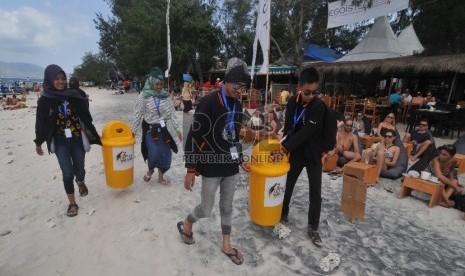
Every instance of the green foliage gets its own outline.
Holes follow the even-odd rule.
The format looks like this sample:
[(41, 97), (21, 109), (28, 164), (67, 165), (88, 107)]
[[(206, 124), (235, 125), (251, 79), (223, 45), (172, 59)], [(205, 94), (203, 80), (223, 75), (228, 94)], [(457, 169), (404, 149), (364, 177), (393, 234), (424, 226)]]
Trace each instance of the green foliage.
[(98, 85), (105, 85), (107, 78), (111, 72), (112, 68), (112, 63), (105, 57), (101, 54), (93, 54), (89, 52), (84, 55), (82, 59), (82, 64), (74, 68), (73, 76), (77, 77), (80, 81), (91, 81)]
[[(179, 78), (182, 73), (187, 71), (198, 76), (212, 68), (224, 66), (228, 58), (235, 56), (242, 58), (250, 63), (252, 59), (252, 47), (255, 34), (257, 0), (171, 0), (170, 15), (171, 44), (172, 58), (171, 75)], [(102, 56), (116, 64), (119, 68), (133, 76), (146, 74), (151, 67), (156, 66), (167, 69), (167, 55), (166, 0), (106, 0), (112, 9), (113, 17), (105, 18), (99, 13), (94, 20), (96, 27), (100, 32), (99, 44)], [(271, 2), (271, 42), (270, 63), (300, 64), (304, 43), (314, 43), (341, 51), (350, 51), (369, 30), (371, 21), (357, 23), (326, 30), (328, 0), (284, 0)], [(461, 26), (465, 26), (465, 0), (436, 1), (410, 0), (411, 9), (400, 11), (390, 17), (393, 30), (397, 34), (409, 24), (413, 23), (420, 40), (430, 53), (448, 53), (463, 52), (465, 45), (465, 36), (461, 35)], [(346, 0), (369, 9), (373, 0)], [(262, 52), (258, 51), (257, 64), (262, 62)]]

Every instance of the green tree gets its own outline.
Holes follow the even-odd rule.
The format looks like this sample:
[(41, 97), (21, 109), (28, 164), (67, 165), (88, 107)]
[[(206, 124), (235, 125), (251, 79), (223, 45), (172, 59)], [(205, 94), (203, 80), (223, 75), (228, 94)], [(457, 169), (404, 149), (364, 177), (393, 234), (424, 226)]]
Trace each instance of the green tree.
[[(101, 38), (99, 44), (102, 51), (127, 73), (134, 75), (146, 74), (152, 66), (158, 66), (167, 69), (167, 29), (166, 20), (167, 0), (150, 1), (142, 0), (107, 0), (112, 10), (113, 18), (106, 19), (99, 15), (95, 21), (96, 27), (101, 32)], [(221, 32), (219, 28), (215, 26), (212, 19), (213, 9), (212, 3), (205, 3), (199, 0), (172, 0), (170, 10), (170, 24), (172, 63), (170, 73), (175, 77), (186, 71), (193, 72), (200, 72), (209, 70), (215, 62), (214, 58), (219, 48), (219, 36)]]
[(98, 85), (105, 85), (108, 77), (112, 70), (112, 63), (105, 57), (101, 54), (92, 54), (91, 52), (87, 52), (82, 59), (82, 63), (78, 66), (74, 68), (73, 76), (77, 77), (80, 81), (91, 81)]

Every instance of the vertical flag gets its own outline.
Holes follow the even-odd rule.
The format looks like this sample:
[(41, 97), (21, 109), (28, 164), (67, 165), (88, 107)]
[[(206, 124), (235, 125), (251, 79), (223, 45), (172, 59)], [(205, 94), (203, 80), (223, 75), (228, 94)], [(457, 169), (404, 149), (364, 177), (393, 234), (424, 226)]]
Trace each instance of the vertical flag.
[(262, 66), (259, 72), (261, 74), (265, 74), (268, 72), (269, 64), (269, 59), (270, 37), (270, 16), (271, 0), (260, 0), (259, 3), (257, 12), (258, 14), (257, 19), (256, 32), (253, 47), (253, 55), (251, 75), (252, 80), (254, 74), (257, 50), (257, 43), (260, 42), (261, 47), (264, 58)]
[(169, 76), (170, 67), (172, 62), (171, 50), (170, 39), (170, 33), (169, 16), (170, 4), (170, 0), (167, 0), (167, 11), (166, 16), (167, 34), (167, 48), (168, 62), (167, 69), (165, 72), (165, 77), (168, 78)]

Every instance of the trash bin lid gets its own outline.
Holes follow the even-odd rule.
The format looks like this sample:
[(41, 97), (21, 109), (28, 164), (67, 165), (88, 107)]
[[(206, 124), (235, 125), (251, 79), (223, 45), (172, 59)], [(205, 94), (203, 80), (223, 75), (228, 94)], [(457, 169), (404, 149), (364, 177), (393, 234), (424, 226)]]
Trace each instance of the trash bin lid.
[(271, 157), (270, 152), (279, 150), (281, 146), (279, 141), (275, 139), (267, 139), (258, 143), (252, 150), (249, 167), (253, 173), (257, 173), (261, 175), (273, 176), (282, 175), (288, 172), (290, 168), (290, 165), (288, 161), (287, 156), (283, 156), (282, 160), (279, 162), (274, 162), (273, 158)]
[(131, 128), (125, 122), (121, 121), (111, 121), (107, 123), (103, 129), (102, 134), (101, 140), (103, 146), (127, 146), (135, 144), (135, 138), (133, 137)]

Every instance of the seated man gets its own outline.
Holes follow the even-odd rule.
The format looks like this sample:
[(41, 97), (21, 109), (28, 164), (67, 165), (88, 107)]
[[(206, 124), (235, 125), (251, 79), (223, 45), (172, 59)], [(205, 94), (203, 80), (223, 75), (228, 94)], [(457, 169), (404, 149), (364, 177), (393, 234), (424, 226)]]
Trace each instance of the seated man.
[(332, 155), (336, 154), (339, 156), (338, 161), (338, 166), (342, 166), (349, 162), (355, 162), (359, 161), (361, 157), (360, 153), (359, 148), (358, 136), (353, 133), (352, 130), (353, 121), (349, 118), (344, 124), (344, 130), (337, 133), (336, 138), (337, 142), (334, 150), (328, 152), (325, 156), (325, 158), (330, 159)]
[(408, 143), (413, 145), (413, 149), (411, 158), (411, 161), (415, 161), (419, 159), (425, 151), (429, 148), (432, 143), (430, 139), (430, 134), (428, 131), (428, 121), (425, 119), (420, 119), (419, 130), (414, 130), (409, 133), (406, 133), (403, 140), (403, 143)]

